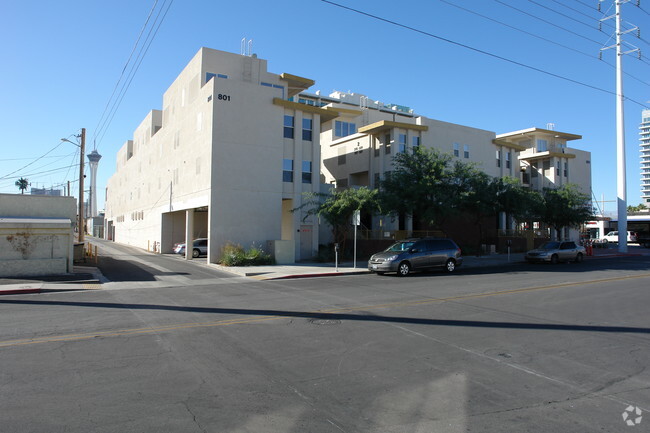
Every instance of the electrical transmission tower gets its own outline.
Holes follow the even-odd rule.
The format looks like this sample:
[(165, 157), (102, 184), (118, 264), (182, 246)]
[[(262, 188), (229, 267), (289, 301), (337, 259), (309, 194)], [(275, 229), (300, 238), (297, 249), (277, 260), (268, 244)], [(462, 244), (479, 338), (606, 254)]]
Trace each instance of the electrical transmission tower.
[[(623, 72), (623, 56), (629, 54), (637, 52), (640, 57), (640, 50), (636, 47), (622, 40), (623, 35), (633, 32), (639, 33), (638, 27), (634, 26), (629, 29), (622, 29), (621, 6), (632, 0), (613, 0), (615, 5), (615, 14), (602, 18), (601, 22), (611, 19), (615, 19), (616, 23), (615, 38), (615, 44), (601, 49), (601, 55), (602, 51), (614, 48), (616, 49), (616, 91), (617, 145), (617, 193), (618, 215), (618, 233), (619, 237), (618, 248), (620, 253), (627, 253), (627, 200), (625, 142), (624, 113)], [(600, 4), (605, 0), (599, 0), (599, 10)]]

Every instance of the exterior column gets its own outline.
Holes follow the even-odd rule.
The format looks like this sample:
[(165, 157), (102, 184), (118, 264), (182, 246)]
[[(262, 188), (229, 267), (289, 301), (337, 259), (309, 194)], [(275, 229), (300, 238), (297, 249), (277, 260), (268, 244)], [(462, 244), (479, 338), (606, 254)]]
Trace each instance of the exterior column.
[(507, 229), (506, 222), (506, 213), (504, 212), (500, 212), (499, 215), (499, 229), (501, 230), (505, 230)]
[(185, 259), (190, 260), (192, 259), (193, 247), (194, 218), (194, 209), (186, 210), (186, 229), (185, 238), (186, 242)]

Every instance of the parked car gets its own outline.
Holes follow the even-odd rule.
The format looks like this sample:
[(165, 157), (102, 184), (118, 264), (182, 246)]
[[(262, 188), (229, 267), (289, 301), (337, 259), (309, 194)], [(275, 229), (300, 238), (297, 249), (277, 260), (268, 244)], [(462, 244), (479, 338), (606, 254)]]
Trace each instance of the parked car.
[[(605, 235), (602, 239), (603, 242), (611, 242), (618, 243), (619, 239), (619, 235), (618, 231), (611, 231)], [(627, 234), (627, 242), (631, 242), (636, 243), (637, 241), (637, 233), (632, 231), (628, 231)]]
[(368, 263), (369, 270), (380, 275), (389, 272), (396, 272), (398, 276), (407, 276), (413, 271), (427, 270), (440, 267), (448, 272), (453, 272), (463, 261), (461, 250), (453, 240), (445, 238), (424, 238), (422, 239), (410, 239), (397, 242), (381, 252), (372, 255)]
[(585, 248), (572, 241), (550, 241), (545, 243), (538, 248), (528, 251), (525, 256), (525, 260), (530, 263), (533, 262), (544, 262), (557, 263), (560, 261), (572, 261), (579, 263), (582, 261), (586, 253)]
[[(193, 246), (192, 257), (196, 258), (202, 255), (207, 255), (208, 249), (208, 238), (198, 238), (193, 241)], [(182, 242), (184, 243), (179, 243), (174, 246), (174, 252), (178, 254), (185, 254), (186, 243)]]

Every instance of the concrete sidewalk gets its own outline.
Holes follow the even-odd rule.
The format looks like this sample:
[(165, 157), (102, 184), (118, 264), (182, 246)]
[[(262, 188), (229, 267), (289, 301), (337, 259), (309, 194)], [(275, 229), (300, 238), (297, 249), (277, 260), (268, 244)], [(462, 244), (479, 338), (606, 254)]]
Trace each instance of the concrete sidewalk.
[[(358, 261), (356, 269), (351, 262), (345, 262), (339, 265), (338, 269), (331, 263), (300, 263), (288, 265), (280, 265), (237, 267), (228, 267), (196, 261), (193, 262), (199, 264), (240, 276), (248, 277), (257, 280), (269, 280), (307, 278), (365, 274), (369, 273), (367, 266), (367, 261)], [(106, 281), (99, 268), (87, 266), (75, 266), (72, 274), (43, 277), (16, 279), (4, 278), (0, 279), (0, 295), (37, 293), (46, 292), (101, 289), (101, 284)], [(524, 253), (515, 253), (511, 254), (495, 254), (480, 256), (463, 256), (463, 265), (458, 270), (486, 267), (507, 266), (525, 263)], [(614, 247), (607, 249), (594, 249), (594, 256), (587, 256), (584, 260), (590, 260), (626, 256), (650, 256), (650, 249), (635, 249), (626, 254), (619, 254)]]

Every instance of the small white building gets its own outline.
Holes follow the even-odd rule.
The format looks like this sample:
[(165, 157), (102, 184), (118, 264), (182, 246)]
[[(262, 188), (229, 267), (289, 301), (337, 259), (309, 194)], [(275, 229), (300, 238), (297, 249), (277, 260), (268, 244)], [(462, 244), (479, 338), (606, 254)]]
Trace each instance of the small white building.
[(74, 222), (76, 218), (76, 200), (72, 197), (64, 197), (12, 194), (0, 194), (0, 277), (29, 277), (73, 273)]

